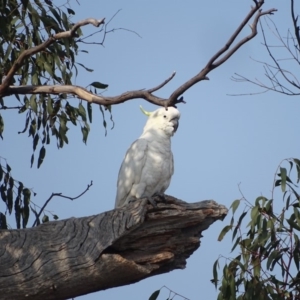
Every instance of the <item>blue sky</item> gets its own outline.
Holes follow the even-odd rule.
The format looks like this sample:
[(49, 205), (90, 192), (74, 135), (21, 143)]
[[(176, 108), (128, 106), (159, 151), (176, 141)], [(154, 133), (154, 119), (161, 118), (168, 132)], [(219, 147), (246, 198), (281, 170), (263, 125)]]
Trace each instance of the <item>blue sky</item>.
[[(229, 207), (233, 200), (240, 198), (238, 184), (247, 199), (254, 202), (256, 197), (262, 195), (269, 197), (276, 169), (282, 158), (299, 157), (298, 123), (299, 115), (299, 99), (270, 92), (253, 96), (231, 96), (227, 94), (240, 94), (258, 92), (258, 88), (250, 84), (233, 82), (230, 78), (236, 73), (265, 80), (263, 66), (251, 60), (270, 61), (263, 44), (260, 32), (257, 37), (245, 45), (224, 64), (209, 74), (210, 80), (199, 83), (184, 94), (187, 104), (180, 104), (181, 117), (179, 129), (171, 142), (175, 161), (175, 173), (167, 193), (188, 202), (212, 199)], [(89, 17), (110, 19), (117, 11), (121, 10), (110, 24), (110, 29), (122, 27), (137, 32), (141, 37), (121, 29), (108, 35), (104, 47), (87, 45), (83, 46), (90, 54), (80, 54), (77, 61), (93, 69), (92, 74), (81, 69), (76, 81), (77, 85), (86, 86), (94, 81), (99, 81), (110, 85), (104, 95), (113, 96), (129, 90), (154, 87), (176, 71), (176, 77), (155, 95), (167, 97), (180, 85), (201, 70), (213, 54), (221, 48), (248, 12), (253, 2), (249, 0), (173, 1), (97, 1), (85, 0), (79, 6), (75, 0), (71, 6), (76, 13), (73, 22)], [(69, 131), (69, 145), (57, 151), (55, 143), (47, 148), (47, 155), (41, 169), (30, 169), (31, 139), (17, 133), (23, 129), (24, 119), (15, 112), (7, 111), (3, 113), (5, 124), (4, 141), (0, 141), (1, 156), (7, 159), (13, 170), (13, 176), (33, 188), (38, 195), (32, 200), (41, 206), (53, 191), (76, 197), (92, 179), (94, 184), (89, 192), (74, 202), (60, 198), (53, 199), (48, 208), (61, 218), (80, 217), (100, 213), (113, 208), (119, 168), (128, 147), (141, 133), (146, 120), (139, 110), (140, 103), (146, 110), (153, 110), (157, 107), (139, 99), (112, 107), (115, 128), (110, 131), (111, 124), (108, 117), (108, 133), (105, 137), (100, 111), (94, 107), (91, 131), (86, 146), (81, 141), (80, 128), (71, 127)], [(103, 299), (147, 299), (153, 291), (164, 285), (190, 299), (214, 299), (218, 295), (211, 283), (213, 262), (221, 255), (228, 256), (231, 248), (230, 238), (221, 243), (217, 241), (220, 230), (229, 222), (229, 218), (222, 222), (217, 222), (204, 232), (200, 248), (188, 259), (186, 269), (150, 278), (135, 284), (79, 297), (84, 300)], [(281, 33), (285, 35), (291, 24), (289, 16), (289, 1), (267, 0), (264, 9), (277, 8), (278, 12), (272, 17)], [(91, 25), (82, 29), (85, 36), (95, 30)], [(250, 30), (247, 26), (241, 36), (248, 34)], [(166, 291), (159, 299), (164, 299), (169, 295)]]

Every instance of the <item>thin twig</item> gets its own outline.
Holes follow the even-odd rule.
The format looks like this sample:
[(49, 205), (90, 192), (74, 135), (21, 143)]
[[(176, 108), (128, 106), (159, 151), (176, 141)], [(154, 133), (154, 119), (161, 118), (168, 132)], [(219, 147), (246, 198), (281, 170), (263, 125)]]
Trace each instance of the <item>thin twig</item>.
[(93, 184), (93, 181), (91, 181), (91, 183), (87, 185), (87, 187), (82, 193), (75, 197), (73, 197), (62, 195), (62, 193), (52, 193), (50, 197), (46, 200), (44, 204), (41, 208), (39, 212), (36, 216), (36, 218), (32, 226), (33, 228), (37, 223), (37, 221), (46, 207), (52, 199), (52, 198), (56, 196), (59, 197), (71, 200), (75, 200), (79, 198), (87, 192)]
[(20, 106), (12, 107), (2, 106), (1, 105), (0, 110), (16, 109), (20, 109), (22, 107)]
[(170, 81), (173, 79), (176, 74), (176, 72), (174, 71), (169, 78), (168, 78), (163, 82), (157, 86), (147, 90), (150, 93), (152, 93), (160, 89), (164, 86)]

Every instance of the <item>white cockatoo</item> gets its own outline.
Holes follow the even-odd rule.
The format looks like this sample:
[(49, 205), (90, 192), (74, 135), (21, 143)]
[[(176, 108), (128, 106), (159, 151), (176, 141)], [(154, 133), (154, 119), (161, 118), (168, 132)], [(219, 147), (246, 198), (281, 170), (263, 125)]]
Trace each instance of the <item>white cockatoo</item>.
[(130, 147), (127, 151), (119, 172), (117, 184), (117, 193), (115, 203), (115, 207), (120, 207), (134, 200), (138, 199), (147, 198), (152, 205), (156, 205), (152, 197), (158, 195), (162, 197), (164, 193), (170, 184), (171, 178), (174, 172), (174, 168), (173, 155), (171, 149), (171, 138), (177, 130), (179, 123), (180, 113), (175, 107), (160, 108), (152, 112), (146, 112), (141, 106), (141, 110), (149, 117), (147, 121), (142, 134)]

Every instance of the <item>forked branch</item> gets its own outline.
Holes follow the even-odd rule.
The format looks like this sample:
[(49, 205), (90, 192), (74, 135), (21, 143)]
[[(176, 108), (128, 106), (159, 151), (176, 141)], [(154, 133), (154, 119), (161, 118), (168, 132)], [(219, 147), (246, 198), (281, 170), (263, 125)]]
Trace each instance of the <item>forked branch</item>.
[[(94, 94), (79, 86), (63, 85), (21, 86), (8, 86), (17, 69), (21, 68), (23, 60), (38, 52), (43, 50), (58, 39), (61, 38), (74, 36), (76, 29), (87, 24), (92, 24), (96, 26), (104, 23), (104, 19), (97, 21), (94, 19), (89, 19), (75, 24), (70, 32), (63, 32), (55, 35), (41, 45), (25, 51), (18, 59), (9, 72), (0, 89), (0, 97), (7, 96), (13, 94), (71, 94), (91, 103), (101, 104), (105, 106), (119, 104), (129, 100), (141, 98), (153, 104), (166, 107), (171, 106), (175, 106), (179, 103), (184, 102), (182, 94), (195, 84), (203, 80), (209, 80), (207, 76), (210, 72), (224, 63), (243, 45), (256, 36), (258, 22), (261, 16), (266, 15), (272, 15), (277, 9), (270, 9), (266, 11), (262, 11), (261, 7), (263, 6), (265, 0), (253, 0), (254, 4), (250, 11), (224, 46), (211, 57), (205, 67), (196, 75), (180, 86), (171, 94), (169, 98), (163, 98), (153, 95), (153, 92), (157, 91), (167, 84), (175, 76), (175, 72), (167, 79), (156, 87), (148, 89), (128, 91), (116, 96), (112, 97)], [(254, 18), (253, 22), (250, 26), (252, 32), (232, 46), (238, 36), (253, 16)]]

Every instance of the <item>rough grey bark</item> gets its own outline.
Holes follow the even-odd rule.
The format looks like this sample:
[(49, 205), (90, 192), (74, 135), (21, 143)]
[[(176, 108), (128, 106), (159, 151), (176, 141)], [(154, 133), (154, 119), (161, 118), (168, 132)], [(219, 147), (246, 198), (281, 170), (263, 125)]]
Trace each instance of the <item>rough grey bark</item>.
[(0, 299), (65, 299), (109, 288), (133, 283), (145, 278), (177, 269), (185, 268), (186, 260), (200, 245), (201, 232), (206, 229), (214, 222), (225, 217), (227, 213), (226, 207), (211, 200), (192, 203), (187, 203), (167, 195), (166, 202), (158, 201), (158, 205), (155, 209), (144, 200), (137, 201), (122, 208), (83, 218), (72, 218), (60, 221), (50, 222), (30, 229), (16, 230), (0, 230)]

